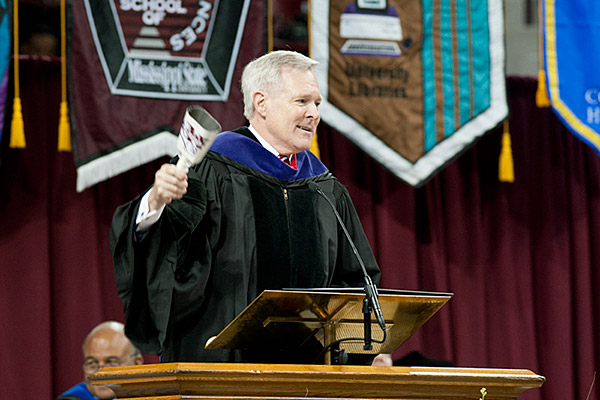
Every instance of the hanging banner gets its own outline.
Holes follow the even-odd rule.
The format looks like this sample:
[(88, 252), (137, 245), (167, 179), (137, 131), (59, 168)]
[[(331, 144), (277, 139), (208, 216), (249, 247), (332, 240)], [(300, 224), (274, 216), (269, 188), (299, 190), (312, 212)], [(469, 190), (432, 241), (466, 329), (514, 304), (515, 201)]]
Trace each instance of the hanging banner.
[[(5, 0), (0, 0), (0, 80), (0, 120), (4, 121), (9, 74), (9, 66), (11, 47), (11, 39), (9, 17), (10, 14)], [(0, 141), (2, 137), (2, 129), (0, 126)]]
[(235, 1), (213, 0), (117, 0), (103, 1), (86, 0), (72, 2), (72, 14), (70, 20), (70, 102), (73, 149), (77, 170), (77, 192), (101, 181), (158, 158), (176, 155), (177, 134), (188, 105), (201, 103), (222, 125), (234, 128), (245, 123), (242, 99), (238, 84), (243, 66), (252, 59), (264, 54), (266, 43), (264, 2), (248, 0)]
[(317, 74), (324, 100), (321, 106), (322, 119), (342, 133), (397, 176), (413, 186), (419, 186), (481, 136), (505, 119), (508, 114), (505, 85), (504, 17), (502, 0), (425, 0), (408, 2), (397, 0), (312, 0), (311, 5), (311, 56), (318, 61)]
[(573, 133), (600, 154), (600, 75), (598, 71), (600, 64), (600, 55), (597, 50), (600, 45), (600, 27), (597, 22), (600, 17), (600, 3), (586, 0), (541, 0), (542, 27), (544, 67), (550, 104), (554, 112)]

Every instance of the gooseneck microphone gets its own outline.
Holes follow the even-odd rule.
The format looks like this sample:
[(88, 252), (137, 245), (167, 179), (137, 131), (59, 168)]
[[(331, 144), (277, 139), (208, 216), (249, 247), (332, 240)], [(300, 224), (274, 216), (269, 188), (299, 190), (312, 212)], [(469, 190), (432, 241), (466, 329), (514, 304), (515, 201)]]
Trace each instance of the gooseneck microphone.
[(383, 332), (386, 332), (386, 328), (379, 302), (377, 289), (371, 278), (368, 274), (363, 261), (342, 219), (333, 203), (322, 190), (319, 185), (313, 182), (308, 183), (308, 188), (314, 191), (322, 197), (331, 207), (336, 217), (338, 222), (344, 233), (358, 261), (363, 272), (365, 284), (364, 289), (365, 289), (366, 297), (371, 304), (377, 321)]

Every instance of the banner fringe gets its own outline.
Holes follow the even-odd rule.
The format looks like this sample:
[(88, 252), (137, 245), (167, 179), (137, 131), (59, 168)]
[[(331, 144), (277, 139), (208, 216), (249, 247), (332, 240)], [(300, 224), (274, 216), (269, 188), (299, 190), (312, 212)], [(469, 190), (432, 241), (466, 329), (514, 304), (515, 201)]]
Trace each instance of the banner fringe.
[(164, 156), (168, 156), (172, 157), (177, 154), (177, 144), (178, 136), (169, 131), (163, 131), (143, 140), (134, 143), (120, 150), (113, 152), (84, 164), (77, 168), (77, 181), (76, 188), (77, 192), (81, 192), (87, 188), (134, 168)]

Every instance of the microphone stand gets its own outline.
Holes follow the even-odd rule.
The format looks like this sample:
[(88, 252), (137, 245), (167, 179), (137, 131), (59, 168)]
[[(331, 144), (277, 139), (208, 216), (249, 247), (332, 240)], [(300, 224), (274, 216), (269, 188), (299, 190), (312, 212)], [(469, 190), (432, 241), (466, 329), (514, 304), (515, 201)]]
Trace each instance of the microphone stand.
[(363, 350), (372, 350), (373, 346), (372, 347), (371, 324), (371, 307), (370, 302), (366, 295), (363, 301), (362, 311), (364, 316), (364, 341)]
[(379, 303), (377, 290), (366, 270), (364, 263), (345, 225), (331, 200), (325, 194), (321, 188), (315, 182), (311, 182), (307, 185), (310, 189), (316, 191), (320, 196), (324, 198), (331, 207), (358, 261), (363, 273), (365, 282), (364, 291), (365, 289), (365, 299), (363, 300), (364, 330), (365, 335), (364, 340), (364, 350), (372, 350), (371, 323), (371, 310), (373, 309), (375, 316), (380, 327), (384, 333), (384, 339), (386, 332), (385, 321), (382, 314)]

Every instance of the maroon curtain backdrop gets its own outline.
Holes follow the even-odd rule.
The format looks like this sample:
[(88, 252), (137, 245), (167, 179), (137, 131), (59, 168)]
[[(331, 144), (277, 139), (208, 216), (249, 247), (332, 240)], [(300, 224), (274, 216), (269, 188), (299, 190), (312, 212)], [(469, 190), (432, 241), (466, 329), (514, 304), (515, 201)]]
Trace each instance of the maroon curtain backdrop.
[[(534, 102), (536, 81), (511, 77), (508, 81), (516, 183), (498, 183), (497, 170), (501, 131), (493, 130), (418, 190), (401, 182), (338, 133), (323, 125), (319, 133), (323, 161), (348, 186), (383, 272), (382, 287), (453, 292), (456, 296), (395, 353), (395, 359), (415, 349), (431, 358), (452, 361), (456, 366), (525, 368), (548, 377), (544, 387), (526, 392), (522, 398), (552, 400), (585, 399), (600, 355), (595, 339), (600, 332), (599, 299), (593, 295), (600, 286), (600, 251), (596, 245), (600, 235), (600, 158), (562, 126), (549, 109), (536, 109)], [(81, 380), (81, 342), (89, 330), (104, 319), (123, 320), (122, 308), (116, 292), (108, 243), (109, 224), (115, 207), (148, 187), (159, 162), (138, 168), (77, 194), (75, 190), (75, 169), (71, 153), (56, 152), (61, 70), (58, 62), (37, 59), (21, 62), (21, 92), (28, 148), (22, 150), (6, 149), (7, 134), (2, 144), (0, 200), (0, 287), (2, 299), (0, 306), (2, 356), (0, 360), (2, 399), (51, 399)]]

